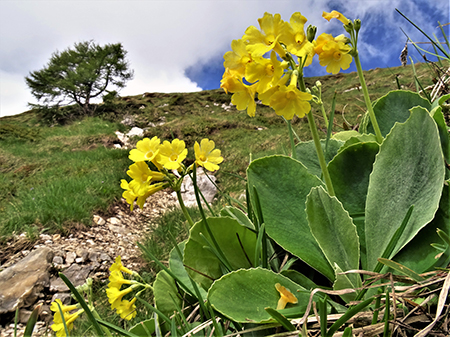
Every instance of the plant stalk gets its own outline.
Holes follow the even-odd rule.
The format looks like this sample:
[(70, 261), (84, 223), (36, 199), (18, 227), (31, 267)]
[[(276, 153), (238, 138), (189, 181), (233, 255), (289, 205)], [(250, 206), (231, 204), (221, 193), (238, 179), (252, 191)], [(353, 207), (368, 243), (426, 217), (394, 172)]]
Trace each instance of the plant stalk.
[[(327, 165), (324, 154), (321, 144), (320, 139), (313, 115), (311, 111), (305, 115), (307, 115), (308, 122), (311, 132), (317, 155), (318, 155), (319, 162), (324, 180), (325, 182), (328, 194), (333, 197), (335, 194), (331, 178), (328, 170)], [(304, 82), (303, 76), (303, 72), (299, 70), (298, 83), (301, 91), (306, 92), (306, 86)]]
[(190, 226), (191, 227), (195, 226), (194, 225), (194, 223), (187, 210), (184, 203), (181, 195), (181, 191), (179, 190), (176, 191), (176, 192), (178, 200), (179, 203), (182, 211)]
[(374, 113), (372, 105), (367, 87), (363, 73), (359, 57), (357, 50), (353, 56), (357, 70), (360, 82), (364, 97), (365, 102), (373, 128), (374, 128), (377, 142), (380, 144), (382, 143), (383, 139), (376, 117)]

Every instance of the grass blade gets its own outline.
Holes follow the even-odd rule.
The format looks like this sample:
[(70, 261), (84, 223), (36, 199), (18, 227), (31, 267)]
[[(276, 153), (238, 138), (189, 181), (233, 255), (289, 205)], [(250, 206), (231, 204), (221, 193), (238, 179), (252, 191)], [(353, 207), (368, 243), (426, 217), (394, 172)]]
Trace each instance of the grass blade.
[(79, 303), (86, 314), (89, 320), (92, 324), (97, 334), (101, 336), (105, 334), (103, 330), (100, 326), (86, 302), (85, 302), (84, 298), (77, 290), (70, 281), (64, 274), (60, 273), (59, 274), (60, 277), (68, 287), (73, 295), (74, 295), (78, 303)]
[(31, 314), (26, 326), (24, 333), (24, 337), (31, 337), (33, 332), (34, 327), (37, 321), (40, 310), (42, 306), (42, 303), (39, 303), (34, 309)]
[(268, 313), (279, 323), (287, 330), (290, 331), (295, 331), (296, 329), (294, 325), (284, 316), (276, 310), (272, 308), (268, 307), (264, 310)]
[[(103, 320), (99, 319), (98, 322), (99, 323), (105, 327), (118, 333), (124, 336), (131, 337), (141, 337), (137, 335), (127, 331), (121, 328)], [(98, 335), (101, 336), (103, 335)], [(68, 334), (67, 336), (69, 336)]]

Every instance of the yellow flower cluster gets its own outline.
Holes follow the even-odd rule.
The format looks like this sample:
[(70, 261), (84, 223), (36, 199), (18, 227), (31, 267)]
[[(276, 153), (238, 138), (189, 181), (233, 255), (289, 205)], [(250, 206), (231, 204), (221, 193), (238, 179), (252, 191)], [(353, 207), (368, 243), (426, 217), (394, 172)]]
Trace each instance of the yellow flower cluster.
[[(130, 166), (127, 173), (133, 180), (128, 182), (124, 179), (121, 180), (121, 187), (124, 189), (123, 196), (130, 205), (133, 210), (134, 200), (140, 208), (143, 208), (146, 199), (151, 195), (158, 191), (170, 186), (176, 189), (176, 175), (170, 173), (170, 171), (176, 172), (183, 177), (192, 170), (192, 166), (187, 168), (182, 164), (188, 153), (184, 141), (175, 138), (172, 142), (166, 141), (163, 142), (156, 136), (151, 139), (145, 138), (137, 142), (136, 149), (131, 149), (129, 157), (135, 163)], [(195, 142), (194, 148), (196, 165), (201, 166), (210, 171), (215, 171), (219, 169), (219, 165), (223, 160), (220, 150), (216, 149), (214, 141), (204, 138), (201, 143)], [(157, 170), (151, 170), (149, 164)]]
[[(53, 319), (54, 323), (51, 326), (52, 330), (56, 332), (56, 337), (65, 337), (66, 335), (64, 327), (63, 318), (69, 332), (73, 329), (73, 324), (74, 322), (84, 310), (81, 309), (73, 313), (70, 312), (79, 308), (79, 305), (71, 305), (67, 306), (62, 303), (60, 299), (56, 299), (55, 301), (51, 303), (50, 310), (55, 313)], [(61, 308), (63, 315), (62, 317), (59, 310), (58, 303)]]
[[(309, 27), (305, 34), (305, 26), (307, 19), (298, 12), (294, 13), (288, 23), (282, 20), (280, 14), (273, 15), (266, 12), (262, 18), (258, 19), (260, 30), (254, 26), (248, 27), (241, 39), (232, 41), (231, 46), (232, 51), (225, 52), (224, 63), (225, 70), (220, 86), (227, 92), (233, 93), (232, 102), (238, 110), (247, 110), (248, 116), (255, 116), (256, 107), (255, 98), (256, 93), (263, 104), (271, 106), (277, 114), (283, 116), (289, 120), (295, 115), (302, 117), (310, 111), (310, 101), (313, 96), (309, 93), (300, 91), (297, 87), (297, 71), (302, 71), (303, 67), (310, 65), (315, 54), (319, 55), (319, 61), (322, 66), (327, 66), (326, 71), (336, 74), (342, 69), (347, 69), (350, 65), (352, 58), (348, 53), (352, 50), (347, 44), (347, 40), (341, 36), (334, 38), (328, 34), (322, 34), (314, 41), (315, 28)], [(330, 13), (323, 12), (323, 17), (327, 19), (336, 18), (345, 24), (351, 21), (335, 10)], [(269, 59), (263, 56), (270, 54)], [(293, 60), (296, 56), (298, 64)]]
[[(106, 291), (109, 302), (111, 305), (111, 309), (115, 309), (122, 319), (130, 320), (136, 316), (136, 305), (135, 307), (136, 297), (131, 300), (122, 299), (124, 296), (132, 292), (134, 288), (139, 287), (139, 283), (133, 280), (128, 280), (124, 278), (122, 272), (132, 275), (135, 273), (122, 265), (120, 256), (118, 256), (110, 268), (110, 272), (108, 288)], [(119, 289), (125, 284), (130, 286), (122, 290)]]

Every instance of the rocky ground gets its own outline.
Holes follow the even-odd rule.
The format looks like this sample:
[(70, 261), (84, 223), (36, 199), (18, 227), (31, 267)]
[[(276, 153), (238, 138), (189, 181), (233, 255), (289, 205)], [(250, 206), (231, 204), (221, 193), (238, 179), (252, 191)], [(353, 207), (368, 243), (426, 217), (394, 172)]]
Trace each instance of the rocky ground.
[[(66, 285), (56, 276), (58, 271), (62, 271), (75, 285), (82, 284), (87, 277), (105, 279), (109, 276), (108, 269), (116, 256), (121, 255), (122, 261), (125, 266), (133, 270), (138, 270), (142, 267), (144, 262), (141, 257), (141, 253), (135, 243), (140, 240), (153, 229), (152, 220), (166, 211), (168, 207), (176, 205), (177, 201), (176, 196), (170, 191), (162, 191), (149, 198), (143, 210), (138, 208), (131, 212), (124, 200), (111, 207), (111, 214), (107, 216), (94, 215), (91, 227), (72, 228), (71, 233), (66, 236), (58, 234), (41, 234), (38, 241), (32, 242), (27, 239), (25, 234), (18, 235), (15, 239), (7, 243), (6, 247), (0, 253), (0, 283), (5, 270), (17, 263), (36, 251), (50, 248), (46, 257), (49, 263), (48, 278), (43, 281), (41, 287), (30, 292), (26, 290), (28, 298), (19, 299), (20, 305), (19, 326), (18, 337), (23, 336), (23, 330), (33, 307), (38, 303), (43, 303), (39, 321), (35, 328), (33, 336), (53, 335), (49, 329), (52, 318), (52, 314), (49, 308), (51, 302), (56, 298), (60, 298), (63, 302), (71, 299)], [(0, 303), (0, 337), (13, 336), (14, 331), (13, 316), (11, 312), (2, 314), (2, 303)], [(6, 303), (4, 296), (0, 293), (0, 302)], [(15, 288), (17, 282), (11, 282), (10, 288)]]

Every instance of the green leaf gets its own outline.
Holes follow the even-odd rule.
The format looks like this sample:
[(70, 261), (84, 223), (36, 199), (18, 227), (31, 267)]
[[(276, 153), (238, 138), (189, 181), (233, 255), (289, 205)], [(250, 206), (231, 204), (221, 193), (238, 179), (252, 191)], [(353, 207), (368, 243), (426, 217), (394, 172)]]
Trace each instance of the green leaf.
[[(403, 123), (410, 117), (410, 109), (416, 106), (420, 106), (429, 110), (431, 107), (429, 101), (423, 98), (418, 94), (413, 92), (401, 90), (394, 91), (391, 91), (386, 95), (380, 98), (373, 104), (373, 109), (383, 137), (387, 135), (396, 122)], [(366, 114), (363, 120), (359, 131), (362, 133), (375, 133), (368, 114)]]
[(446, 268), (445, 257), (439, 258), (438, 251), (431, 245), (442, 241), (435, 229), (439, 228), (449, 235), (450, 233), (450, 187), (444, 184), (444, 186), (438, 210), (435, 215), (434, 219), (422, 229), (419, 232), (393, 259), (399, 263), (413, 270), (418, 273), (422, 273), (430, 270), (436, 267)]
[[(336, 277), (335, 281), (333, 284), (333, 290), (351, 289), (355, 289), (357, 287), (361, 287), (361, 280), (355, 277), (359, 277), (358, 274), (343, 274), (344, 271), (335, 263), (335, 267)], [(343, 300), (348, 303), (355, 300), (357, 295), (357, 291), (353, 293), (344, 294), (340, 295)]]
[(182, 302), (180, 297), (179, 292), (174, 279), (166, 272), (163, 270), (157, 274), (156, 279), (153, 285), (153, 290), (156, 307), (159, 311), (161, 311), (164, 315), (169, 316), (173, 315), (174, 311), (176, 312), (177, 308), (170, 294), (174, 294), (173, 298), (177, 301), (178, 306), (181, 306)]
[[(307, 168), (309, 173), (316, 175), (317, 177), (321, 177), (322, 172), (320, 166), (315, 146), (313, 141), (308, 141), (306, 142), (302, 142), (296, 145), (296, 150), (297, 160), (301, 162)], [(321, 145), (325, 155), (326, 154), (325, 159), (327, 163), (336, 155), (339, 149), (343, 144), (343, 142), (337, 139), (331, 138), (328, 143), (328, 148), (325, 152), (325, 140), (321, 140)]]
[(422, 277), (418, 274), (412, 270), (406, 267), (401, 264), (391, 260), (382, 258), (377, 259), (383, 264), (399, 272), (404, 275), (405, 275), (418, 282), (422, 282), (426, 279)]
[(341, 131), (334, 134), (331, 138), (334, 139), (344, 142), (345, 142), (351, 138), (353, 137), (357, 137), (362, 134), (355, 130), (347, 130), (345, 131)]
[[(254, 186), (258, 194), (264, 220), (266, 232), (276, 243), (299, 258), (331, 280), (334, 280), (334, 271), (327, 261), (322, 251), (310, 231), (306, 215), (305, 206), (306, 198), (312, 188), (323, 184), (316, 176), (309, 173), (304, 165), (297, 161), (285, 156), (270, 156), (253, 161), (249, 166), (247, 173), (249, 186)], [(255, 202), (253, 195), (250, 201)]]
[(441, 107), (439, 107), (431, 111), (431, 113), (438, 127), (441, 143), (442, 148), (444, 155), (444, 157), (447, 163), (450, 163), (450, 135), (448, 130), (449, 128), (446, 123), (445, 120)]
[(366, 263), (366, 248), (365, 241), (364, 220), (366, 203), (366, 199), (369, 183), (369, 177), (372, 171), (375, 157), (379, 150), (379, 145), (375, 142), (361, 142), (356, 138), (351, 138), (359, 141), (346, 147), (338, 153), (328, 165), (328, 168), (336, 196), (353, 219), (360, 241), (361, 256), (362, 266), (365, 267)]
[(148, 319), (138, 323), (129, 330), (129, 332), (139, 336), (144, 336), (151, 337), (155, 330), (155, 322), (153, 318), (152, 319)]
[(432, 220), (439, 205), (444, 179), (444, 162), (437, 127), (427, 110), (420, 108), (414, 108), (411, 112), (411, 116), (404, 124), (396, 124), (389, 135), (385, 139), (376, 158), (370, 178), (366, 204), (365, 227), (367, 258), (367, 269), (372, 270), (376, 266), (377, 260), (385, 250), (390, 238), (400, 226), (405, 215), (411, 205), (415, 205), (414, 213), (393, 252), (394, 255), (404, 246), (428, 223)]
[(254, 230), (255, 228), (254, 224), (251, 221), (245, 213), (239, 209), (235, 207), (230, 206), (226, 206), (221, 210), (220, 215), (222, 216), (226, 216), (230, 217), (234, 219), (242, 225), (249, 228)]
[[(218, 244), (228, 260), (233, 270), (252, 267), (255, 263), (254, 258), (254, 253), (256, 245), (256, 234), (248, 228), (241, 225), (235, 220), (227, 217), (221, 218), (208, 218), (207, 220), (211, 230)], [(205, 227), (204, 222), (200, 221), (193, 226), (190, 231), (190, 236), (185, 246), (184, 253), (184, 263), (188, 268), (188, 273), (192, 279), (201, 285), (207, 290), (214, 280), (220, 278), (223, 274), (220, 261), (209, 249), (205, 248), (206, 244), (203, 238), (210, 239)], [(198, 271), (208, 276), (208, 278), (194, 271)]]
[[(188, 287), (192, 294), (197, 294), (192, 284), (189, 276), (183, 264), (183, 257), (181, 258), (174, 247), (170, 253), (169, 262), (169, 268), (179, 281), (180, 280)], [(201, 295), (203, 299), (206, 299), (206, 291), (200, 287), (199, 290)], [(184, 241), (178, 244), (181, 251), (183, 254), (186, 241)]]
[(40, 310), (43, 304), (39, 302), (33, 310), (28, 320), (24, 333), (23, 337), (31, 337), (33, 332), (33, 330), (38, 318)]
[(291, 331), (295, 331), (296, 329), (289, 320), (276, 310), (272, 308), (268, 307), (269, 308), (265, 308), (266, 312), (270, 314), (275, 320), (283, 326), (286, 330)]
[(288, 304), (289, 307), (298, 307), (300, 315), (305, 312), (307, 306), (309, 301), (310, 292), (305, 290), (304, 288), (285, 277), (263, 268), (254, 268), (250, 269), (243, 269), (229, 273), (214, 282), (208, 292), (208, 299), (214, 309), (230, 319), (242, 323), (247, 323), (252, 322), (257, 323), (271, 321), (271, 315), (264, 309), (268, 307), (277, 307), (280, 295), (274, 284), (278, 283), (290, 290), (298, 300), (298, 304)]
[[(335, 197), (331, 197), (322, 186), (312, 188), (307, 198), (306, 205), (307, 218), (311, 232), (318, 243), (331, 266), (339, 266), (340, 272), (355, 269), (359, 269), (359, 239), (356, 227), (348, 213), (343, 207), (341, 202)], [(356, 288), (361, 285), (361, 281), (357, 273), (344, 276), (350, 281), (351, 288)], [(341, 288), (334, 288), (337, 290), (343, 289)], [(346, 283), (345, 288), (349, 288)]]

